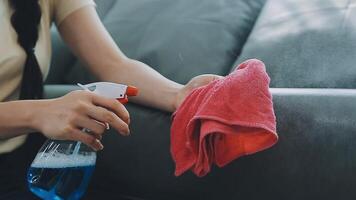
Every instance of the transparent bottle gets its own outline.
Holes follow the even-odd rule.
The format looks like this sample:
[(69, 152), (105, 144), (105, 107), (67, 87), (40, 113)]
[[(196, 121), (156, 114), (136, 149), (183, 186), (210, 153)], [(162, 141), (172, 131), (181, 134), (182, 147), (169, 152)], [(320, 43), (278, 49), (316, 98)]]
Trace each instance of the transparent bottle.
[(43, 199), (80, 199), (85, 192), (94, 169), (96, 161), (96, 152), (86, 145), (79, 142), (69, 141), (47, 140), (36, 156), (29, 169), (27, 177), (30, 190), (39, 197)]
[[(43, 199), (53, 199), (57, 200), (66, 199), (73, 200), (80, 199), (85, 192), (95, 167), (96, 161), (96, 152), (86, 145), (80, 142), (73, 141), (47, 140), (38, 152), (28, 171), (27, 179), (30, 190), (39, 197)], [(128, 102), (128, 96), (136, 96), (138, 92), (136, 87), (120, 84), (105, 82), (97, 82), (85, 85), (78, 84), (82, 89), (104, 97), (116, 99), (124, 104)], [(83, 128), (82, 131), (90, 134), (90, 130)]]

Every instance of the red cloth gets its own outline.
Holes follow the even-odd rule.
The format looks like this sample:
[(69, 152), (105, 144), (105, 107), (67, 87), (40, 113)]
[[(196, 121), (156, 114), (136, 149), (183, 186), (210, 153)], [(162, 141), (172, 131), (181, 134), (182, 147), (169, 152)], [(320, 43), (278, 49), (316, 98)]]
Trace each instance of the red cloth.
[(199, 177), (206, 175), (210, 170), (211, 165), (214, 163), (220, 167), (224, 166), (233, 160), (245, 155), (252, 154), (270, 147), (276, 143), (278, 139), (276, 131), (276, 121), (273, 108), (272, 97), (269, 91), (269, 84), (270, 80), (265, 70), (264, 64), (260, 60), (253, 59), (240, 64), (238, 68), (229, 75), (222, 79), (216, 80), (205, 86), (196, 89), (191, 92), (173, 115), (173, 120), (171, 128), (171, 153), (176, 165), (175, 175), (178, 176), (190, 169)]

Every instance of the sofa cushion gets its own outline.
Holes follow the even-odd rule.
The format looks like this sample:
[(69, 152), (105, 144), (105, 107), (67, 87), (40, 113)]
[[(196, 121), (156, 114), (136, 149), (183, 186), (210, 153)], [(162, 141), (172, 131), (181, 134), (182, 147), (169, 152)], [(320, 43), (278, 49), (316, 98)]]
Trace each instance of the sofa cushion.
[[(189, 0), (161, 0), (143, 1), (121, 0), (106, 2), (108, 0), (96, 0), (97, 7), (104, 24), (124, 53), (131, 58), (137, 59), (146, 63), (169, 78), (183, 83), (189, 80), (193, 76), (204, 73), (226, 74), (229, 70), (239, 54), (265, 1), (261, 0), (252, 1), (248, 0), (208, 0), (196, 2)], [(65, 82), (68, 83), (93, 81), (87, 72), (83, 73), (82, 64), (77, 61), (71, 69), (70, 73), (66, 75)], [(53, 68), (62, 67), (53, 62)], [(101, 6), (105, 6), (104, 10)]]
[(356, 60), (356, 0), (301, 0), (297, 1), (293, 0), (269, 0), (266, 4), (262, 11), (237, 63), (249, 58), (257, 58), (262, 60), (266, 63), (267, 69), (271, 77), (271, 87), (322, 87), (351, 88), (356, 87), (356, 70), (355, 66)]

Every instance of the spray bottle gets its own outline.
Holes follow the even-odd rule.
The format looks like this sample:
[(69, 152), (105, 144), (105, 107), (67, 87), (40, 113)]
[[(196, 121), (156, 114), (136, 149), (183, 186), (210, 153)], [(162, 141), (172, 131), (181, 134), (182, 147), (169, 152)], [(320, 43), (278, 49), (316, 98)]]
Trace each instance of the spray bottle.
[[(68, 199), (73, 200), (80, 199), (85, 192), (94, 169), (96, 162), (96, 152), (86, 145), (78, 141), (66, 141), (54, 140), (48, 139), (43, 145), (36, 156), (31, 165), (28, 172), (27, 178), (30, 190), (36, 195), (42, 199)], [(104, 97), (116, 99), (124, 104), (128, 102), (128, 96), (136, 96), (138, 91), (135, 87), (119, 84), (107, 82), (98, 82), (85, 85), (77, 84), (84, 90), (89, 91)], [(90, 134), (90, 130), (86, 129), (81, 130)]]

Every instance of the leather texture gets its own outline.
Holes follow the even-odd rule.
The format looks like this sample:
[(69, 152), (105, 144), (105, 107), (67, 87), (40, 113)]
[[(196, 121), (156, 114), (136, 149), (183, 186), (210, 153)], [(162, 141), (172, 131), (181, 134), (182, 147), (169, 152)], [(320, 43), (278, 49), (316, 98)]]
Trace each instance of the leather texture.
[(278, 0), (269, 0), (262, 11), (237, 63), (239, 63), (249, 58), (257, 58), (263, 60), (266, 64), (268, 72), (272, 80), (271, 87), (296, 87), (301, 88), (305, 87), (316, 88), (352, 88), (356, 87), (356, 70), (355, 66), (356, 60), (356, 0)]
[[(187, 82), (194, 76), (204, 73), (211, 73), (224, 75), (228, 73), (233, 63), (239, 54), (265, 1), (266, 0), (238, 0), (234, 1), (228, 0), (207, 0), (196, 2), (189, 0), (158, 0), (144, 1), (120, 0), (114, 1), (96, 0), (99, 14), (104, 24), (123, 52), (129, 57), (146, 63), (167, 77), (181, 83)], [(82, 64), (71, 55), (69, 50), (62, 45), (54, 46), (54, 53), (51, 72), (48, 78), (48, 83), (74, 83), (79, 82), (84, 83), (91, 82), (96, 79), (84, 69)], [(54, 34), (55, 41), (60, 41), (58, 34)], [(66, 73), (65, 78), (58, 75)]]
[[(112, 130), (107, 133), (103, 139), (105, 147), (103, 151), (99, 153), (95, 172), (87, 194), (88, 199), (92, 195), (101, 196), (105, 199), (115, 198), (119, 195), (135, 196), (144, 199), (170, 199), (174, 200), (187, 199), (287, 199), (295, 200), (304, 199), (356, 199), (356, 176), (355, 178), (356, 160), (354, 154), (356, 150), (356, 125), (352, 119), (356, 119), (356, 91), (351, 89), (297, 89), (275, 88), (271, 90), (274, 101), (274, 106), (277, 118), (277, 131), (279, 135), (279, 142), (272, 148), (254, 155), (243, 157), (222, 168), (213, 168), (211, 173), (203, 178), (198, 178), (190, 172), (178, 177), (174, 177), (174, 165), (169, 150), (170, 114), (128, 103), (127, 107), (131, 115), (132, 122), (130, 126), (132, 134), (129, 138), (122, 137)], [(48, 97), (56, 97), (78, 88), (74, 86), (60, 86), (46, 86), (45, 90)]]

